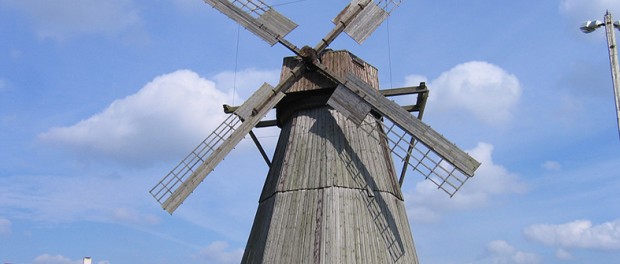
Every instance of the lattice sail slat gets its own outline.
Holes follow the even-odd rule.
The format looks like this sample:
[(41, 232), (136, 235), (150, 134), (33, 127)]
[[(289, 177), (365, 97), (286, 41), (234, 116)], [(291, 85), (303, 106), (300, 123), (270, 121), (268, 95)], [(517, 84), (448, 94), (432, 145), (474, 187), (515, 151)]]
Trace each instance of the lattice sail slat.
[(150, 190), (151, 195), (161, 204), (163, 205), (166, 200), (171, 197), (175, 190), (193, 174), (201, 164), (203, 164), (208, 156), (212, 154), (222, 143), (226, 139), (231, 135), (234, 130), (238, 128), (242, 121), (234, 114), (230, 114), (226, 120), (221, 124), (191, 152), (157, 184)]
[[(160, 203), (165, 210), (171, 213), (185, 200), (206, 177), (224, 158), (256, 125), (267, 113), (271, 109), (284, 97), (284, 93), (276, 90), (266, 82), (247, 100), (231, 115), (193, 151), (183, 160), (150, 191), (151, 195)], [(288, 84), (285, 82), (278, 85), (279, 89), (285, 89)]]
[[(402, 0), (354, 0), (332, 21), (336, 24), (341, 23), (345, 23), (351, 19), (349, 23), (345, 25), (344, 31), (357, 42), (360, 44), (364, 42), (376, 29), (390, 14), (393, 10), (401, 4)], [(360, 12), (357, 11), (361, 8)]]
[(237, 22), (245, 28), (261, 38), (272, 46), (298, 26), (297, 24), (279, 13), (261, 0), (204, 0), (205, 2)]
[(376, 90), (371, 87), (361, 79), (351, 74), (347, 74), (346, 81), (342, 80), (343, 86), (349, 89), (358, 96), (364, 99), (365, 102), (372, 106), (373, 110), (382, 116), (388, 118), (401, 129), (405, 131), (419, 141), (420, 141), (435, 152), (441, 157), (452, 164), (468, 176), (473, 176), (475, 171), (481, 164), (466, 153), (433, 129), (404, 110), (397, 104), (384, 97)]
[(392, 154), (397, 158), (407, 163), (408, 168), (415, 173), (419, 174), (432, 182), (452, 197), (463, 185), (470, 177), (468, 176), (452, 164), (419, 140), (411, 141), (412, 135), (407, 132), (396, 125), (393, 121), (386, 117), (380, 118), (376, 117), (373, 119), (365, 119), (359, 128), (363, 130), (377, 140), (384, 140), (389, 143)]
[[(392, 153), (406, 162), (408, 167), (412, 168), (433, 182), (451, 196), (463, 185), (467, 178), (473, 176), (480, 163), (467, 154), (436, 131), (413, 116), (398, 105), (384, 97), (375, 89), (358, 77), (350, 73), (346, 74), (346, 79), (342, 79), (332, 73), (329, 69), (322, 67), (322, 71), (340, 83), (328, 101), (328, 104), (358, 125), (372, 137), (376, 135), (383, 135), (381, 139), (390, 142)], [(369, 109), (373, 110), (373, 115), (377, 120), (369, 119), (381, 126), (367, 122)], [(382, 133), (376, 133), (379, 128)]]

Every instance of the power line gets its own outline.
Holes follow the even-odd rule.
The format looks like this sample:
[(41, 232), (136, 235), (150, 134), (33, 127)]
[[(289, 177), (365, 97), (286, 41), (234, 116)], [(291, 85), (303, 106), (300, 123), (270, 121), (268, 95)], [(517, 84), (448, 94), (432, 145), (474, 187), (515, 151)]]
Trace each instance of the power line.
[(234, 69), (233, 84), (232, 104), (233, 105), (235, 105), (236, 85), (237, 78), (238, 64), (239, 51), (240, 41), (240, 25), (238, 25), (237, 30), (236, 48), (235, 57)]
[(387, 34), (388, 58), (389, 70), (389, 76), (390, 88), (393, 88), (392, 71), (391, 49), (390, 33), (389, 20), (389, 16), (386, 20)]
[(286, 5), (302, 2), (306, 1), (308, 0), (298, 0), (296, 1), (292, 1), (279, 4), (275, 4), (271, 6), (274, 7)]

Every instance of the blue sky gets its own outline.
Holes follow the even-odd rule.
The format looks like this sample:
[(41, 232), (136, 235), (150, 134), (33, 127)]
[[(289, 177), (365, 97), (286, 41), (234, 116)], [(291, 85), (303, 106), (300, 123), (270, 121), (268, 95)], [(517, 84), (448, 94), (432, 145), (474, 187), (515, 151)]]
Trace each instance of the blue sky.
[[(245, 139), (171, 217), (149, 195), (147, 191), (215, 127), (224, 117), (221, 104), (239, 104), (263, 83), (277, 84), (282, 57), (292, 55), (283, 46), (270, 46), (200, 0), (143, 1), (139, 0), (80, 1), (62, 0), (0, 0), (0, 260), (4, 263), (81, 263), (82, 257), (91, 256), (94, 263), (238, 263), (250, 230), (267, 167), (249, 139)], [(457, 1), (405, 1), (362, 46), (343, 34), (330, 46), (334, 49), (347, 49), (379, 68), (382, 88), (398, 87), (426, 81), (431, 91), (424, 120), (483, 163), (475, 177), (451, 199), (419, 178), (408, 177), (403, 190), (416, 246), (421, 263), (615, 263), (620, 257), (620, 156), (620, 148), (605, 38), (602, 30), (586, 35), (577, 29), (584, 20), (602, 19), (607, 8), (620, 19), (620, 1), (614, 0), (498, 1), (489, 0)], [(314, 44), (333, 27), (330, 21), (349, 1), (273, 1), (266, 1), (300, 26), (286, 38), (298, 46)], [(256, 131), (264, 145), (272, 152), (279, 130), (261, 129)]]

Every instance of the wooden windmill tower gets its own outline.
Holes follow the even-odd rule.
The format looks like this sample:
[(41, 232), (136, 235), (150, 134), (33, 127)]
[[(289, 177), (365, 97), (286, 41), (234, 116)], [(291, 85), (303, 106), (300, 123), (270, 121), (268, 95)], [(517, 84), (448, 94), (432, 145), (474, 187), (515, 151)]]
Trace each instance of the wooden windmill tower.
[[(328, 51), (327, 46), (343, 31), (361, 44), (401, 1), (394, 0), (353, 0), (334, 20), (335, 28), (313, 48), (306, 46), (300, 49), (283, 38), (297, 26), (260, 0), (204, 0), (208, 3), (272, 45), (279, 42), (294, 53), (294, 57), (285, 58), (280, 83), (274, 87), (265, 83), (239, 107), (224, 107), (231, 115), (191, 153), (150, 191), (166, 211), (173, 213), (225, 156), (248, 134), (256, 139), (251, 131), (254, 127), (276, 124), (282, 129), (272, 161), (267, 160), (270, 168), (259, 202), (259, 206), (243, 258), (242, 263), (418, 263), (400, 188), (407, 168), (426, 177), (451, 196), (473, 175), (479, 163), (408, 112), (422, 110), (428, 90), (423, 86), (378, 91), (377, 69), (346, 51)], [(401, 107), (384, 96), (418, 93), (418, 105)], [(402, 159), (404, 166), (398, 180), (392, 160), (392, 155)], [(274, 106), (277, 111), (277, 121), (260, 121)]]

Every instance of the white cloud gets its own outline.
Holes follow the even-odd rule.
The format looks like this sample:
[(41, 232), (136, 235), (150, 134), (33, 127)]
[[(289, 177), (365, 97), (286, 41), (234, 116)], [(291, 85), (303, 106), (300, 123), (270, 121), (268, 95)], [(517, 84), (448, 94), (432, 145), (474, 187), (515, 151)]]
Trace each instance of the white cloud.
[[(160, 219), (145, 208), (155, 208), (155, 203), (148, 195), (148, 189), (161, 175), (162, 171), (157, 166), (130, 171), (131, 177), (114, 171), (115, 167), (100, 160), (110, 160), (134, 164), (140, 162), (151, 164), (167, 158), (176, 161), (181, 158), (210, 132), (225, 117), (221, 105), (229, 102), (232, 95), (217, 90), (215, 82), (199, 77), (196, 73), (183, 70), (157, 77), (133, 95), (117, 100), (101, 112), (71, 126), (54, 128), (38, 136), (41, 141), (59, 146), (88, 161), (85, 165), (81, 162), (75, 177), (69, 169), (66, 175), (19, 175), (0, 177), (0, 215), (34, 222), (53, 223), (70, 223), (78, 221), (85, 221), (127, 224), (131, 226), (148, 226), (159, 223)], [(244, 74), (255, 77), (256, 82), (264, 76), (270, 75), (271, 71), (261, 72), (245, 71), (237, 77), (247, 80)], [(243, 146), (251, 147), (251, 140), (246, 140)], [(158, 177), (145, 182), (146, 175)]]
[(490, 256), (491, 263), (498, 264), (530, 264), (541, 263), (540, 257), (534, 253), (530, 253), (517, 250), (510, 244), (503, 240), (498, 240), (490, 242), (487, 246), (487, 250)]
[[(510, 74), (498, 66), (486, 62), (472, 61), (458, 65), (442, 74), (428, 84), (431, 90), (427, 107), (433, 108), (432, 112), (449, 112), (455, 114), (460, 114), (464, 111), (472, 114), (477, 118), (489, 124), (499, 124), (510, 120), (520, 99), (522, 89), (516, 76)], [(413, 75), (406, 77), (406, 85), (416, 85), (425, 80), (424, 76)]]
[[(218, 88), (224, 90), (232, 90), (234, 86), (242, 98), (247, 98), (265, 82), (269, 83), (274, 86), (276, 85), (279, 79), (280, 70), (266, 70), (262, 71), (251, 68), (243, 70), (237, 72), (235, 78), (235, 72), (229, 71), (220, 72), (213, 77), (213, 80)], [(242, 102), (236, 101), (235, 104), (239, 104)]]
[(10, 220), (2, 218), (0, 218), (0, 237), (5, 236), (9, 236), (11, 233), (11, 226), (12, 224)]
[(112, 36), (124, 33), (128, 35), (135, 35), (142, 32), (142, 20), (133, 0), (111, 0), (107, 1), (87, 0), (76, 1), (70, 0), (48, 0), (44, 1), (32, 0), (0, 0), (0, 5), (18, 10), (24, 12), (34, 20), (39, 37), (60, 40), (79, 34), (102, 34), (108, 36)]
[(557, 258), (563, 260), (569, 260), (573, 259), (573, 257), (571, 253), (561, 248), (557, 250), (555, 255), (556, 257)]
[(524, 233), (528, 238), (546, 245), (560, 247), (565, 249), (572, 248), (608, 250), (620, 250), (620, 219), (594, 226), (592, 222), (588, 220), (580, 220), (558, 225), (540, 224), (532, 225), (524, 229)]
[(513, 252), (514, 252), (514, 248), (505, 241), (503, 240), (497, 240), (491, 242), (487, 245), (487, 249), (491, 252), (499, 254), (509, 254)]
[(61, 255), (56, 255), (44, 254), (37, 257), (33, 260), (33, 264), (81, 264), (83, 260), (72, 260), (68, 258)]
[(492, 158), (493, 146), (487, 143), (479, 143), (476, 148), (467, 151), (471, 156), (478, 160), (481, 164), (474, 177), (467, 182), (452, 198), (437, 190), (437, 187), (429, 181), (423, 181), (416, 184), (415, 189), (413, 193), (405, 193), (408, 206), (409, 213), (415, 221), (428, 222), (434, 222), (440, 219), (440, 216), (443, 211), (455, 209), (461, 210), (481, 207), (487, 205), (491, 200), (492, 196), (513, 193), (521, 193), (526, 190), (526, 186), (519, 178), (516, 174), (510, 172), (502, 166), (495, 164)]
[(196, 257), (197, 259), (203, 260), (207, 263), (222, 264), (235, 263), (239, 263), (243, 255), (244, 250), (240, 248), (231, 250), (226, 242), (217, 241), (212, 243), (200, 251)]
[[(216, 75), (210, 80), (201, 77), (196, 73), (189, 70), (181, 70), (157, 77), (134, 94), (113, 102), (103, 111), (73, 125), (65, 127), (55, 127), (37, 136), (42, 141), (66, 149), (84, 159), (101, 158), (125, 164), (136, 165), (150, 164), (155, 162), (182, 158), (217, 127), (227, 116), (222, 109), (223, 104), (232, 104), (233, 92), (233, 72), (224, 72)], [(239, 106), (242, 102), (236, 94), (242, 94), (248, 97), (264, 82), (276, 82), (280, 71), (262, 71), (250, 69), (238, 72), (235, 96), (235, 104)], [(261, 129), (256, 132), (259, 137), (274, 134), (273, 130)]]
[(407, 86), (413, 86), (418, 85), (422, 82), (424, 82), (428, 84), (427, 81), (428, 83), (427, 77), (421, 75), (417, 75), (413, 74), (414, 75), (409, 75), (405, 77), (405, 82)]
[(552, 171), (557, 171), (561, 170), (561, 166), (559, 162), (555, 161), (547, 161), (543, 163), (542, 166), (544, 169)]
[(202, 78), (190, 70), (181, 70), (157, 77), (134, 94), (113, 102), (106, 109), (99, 113), (68, 127), (55, 127), (39, 135), (40, 140), (57, 145), (85, 157), (105, 158), (123, 163), (138, 164), (153, 162), (182, 157), (210, 133), (227, 116), (223, 113), (222, 106), (232, 96), (216, 89), (215, 82)]
[(521, 193), (525, 191), (526, 187), (525, 183), (521, 181), (517, 175), (509, 171), (501, 165), (495, 164), (492, 157), (493, 151), (493, 145), (486, 143), (479, 143), (476, 148), (468, 151), (468, 153), (482, 164), (478, 170), (476, 175), (472, 180), (471, 184), (464, 190), (467, 192), (485, 192), (489, 194)]

